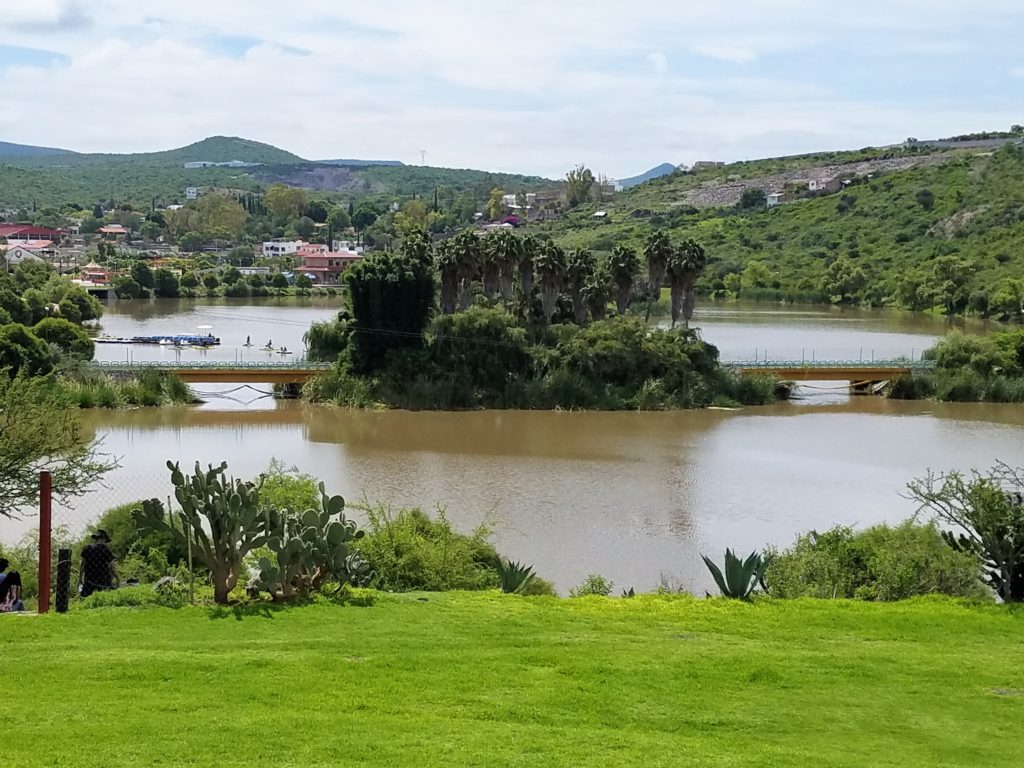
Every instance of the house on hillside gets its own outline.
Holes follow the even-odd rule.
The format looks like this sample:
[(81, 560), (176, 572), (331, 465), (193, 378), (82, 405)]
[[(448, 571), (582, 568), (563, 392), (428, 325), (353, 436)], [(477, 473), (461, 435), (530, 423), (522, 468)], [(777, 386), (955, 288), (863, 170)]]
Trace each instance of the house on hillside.
[(842, 188), (843, 184), (841, 180), (837, 178), (831, 178), (827, 179), (810, 179), (807, 184), (809, 192), (826, 193), (833, 193), (838, 191)]
[(320, 285), (335, 286), (340, 284), (342, 275), (348, 268), (357, 263), (363, 258), (361, 253), (349, 250), (341, 251), (328, 251), (326, 245), (304, 245), (296, 254), (301, 261), (301, 266), (297, 268), (297, 272), (306, 275), (314, 282)]
[(130, 233), (127, 228), (120, 224), (109, 224), (98, 228), (97, 233), (103, 240), (114, 241), (122, 241), (126, 239)]
[(90, 262), (81, 269), (81, 281), (83, 284), (104, 286), (110, 285), (111, 281), (111, 272), (104, 267), (94, 262)]
[(774, 191), (766, 194), (766, 207), (771, 208), (786, 203), (791, 202), (793, 198), (791, 193), (784, 191)]
[(266, 257), (289, 256), (295, 255), (299, 248), (307, 244), (301, 240), (288, 240), (281, 238), (262, 243), (262, 254)]

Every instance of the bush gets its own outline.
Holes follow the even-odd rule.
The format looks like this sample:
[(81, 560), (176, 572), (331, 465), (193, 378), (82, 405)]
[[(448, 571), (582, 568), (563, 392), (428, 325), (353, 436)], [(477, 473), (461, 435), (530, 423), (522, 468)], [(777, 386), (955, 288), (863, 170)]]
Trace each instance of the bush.
[(187, 602), (187, 589), (179, 584), (159, 590), (149, 585), (134, 586), (96, 592), (78, 602), (78, 606), (85, 610), (104, 608), (127, 607), (157, 607), (182, 608)]
[(490, 529), (482, 525), (468, 535), (458, 533), (452, 527), (443, 509), (439, 509), (436, 518), (432, 519), (418, 509), (401, 509), (396, 513), (389, 506), (364, 504), (361, 508), (367, 517), (366, 536), (354, 544), (377, 573), (375, 587), (389, 591), (414, 591), (478, 590), (496, 588), (498, 583), (495, 567), (499, 555), (488, 541)]
[(613, 582), (598, 574), (591, 574), (578, 586), (570, 589), (570, 597), (580, 597), (592, 595), (605, 596), (609, 596), (614, 588)]
[(45, 318), (35, 325), (33, 329), (34, 334), (47, 343), (57, 345), (66, 356), (79, 360), (92, 360), (94, 353), (94, 343), (87, 333), (79, 326), (63, 318)]
[(890, 601), (930, 594), (939, 594), (969, 598), (983, 598), (987, 593), (980, 583), (978, 567), (972, 556), (957, 552), (946, 545), (935, 524), (921, 525), (909, 520), (897, 526), (878, 525), (859, 532), (840, 525), (820, 534), (814, 531), (800, 536), (790, 549), (772, 553), (765, 579), (769, 594), (776, 597), (852, 598), (865, 600)]

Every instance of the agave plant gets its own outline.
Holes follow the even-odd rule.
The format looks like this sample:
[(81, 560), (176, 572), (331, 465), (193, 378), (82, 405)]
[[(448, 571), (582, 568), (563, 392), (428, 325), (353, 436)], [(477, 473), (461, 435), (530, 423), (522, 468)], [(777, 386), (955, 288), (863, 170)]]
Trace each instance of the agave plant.
[(499, 559), (496, 567), (499, 577), (499, 585), (503, 593), (514, 594), (522, 593), (534, 578), (535, 574), (532, 567), (515, 561)]
[(701, 555), (723, 596), (736, 599), (749, 600), (751, 595), (758, 584), (763, 584), (763, 577), (770, 558), (754, 551), (744, 561), (737, 557), (732, 550), (727, 548), (725, 553), (724, 572), (706, 556)]

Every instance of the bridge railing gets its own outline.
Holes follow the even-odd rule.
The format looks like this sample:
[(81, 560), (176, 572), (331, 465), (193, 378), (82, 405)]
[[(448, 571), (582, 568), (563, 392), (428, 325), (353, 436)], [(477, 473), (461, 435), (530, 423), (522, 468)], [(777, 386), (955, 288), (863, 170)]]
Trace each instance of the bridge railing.
[(935, 368), (935, 361), (927, 360), (901, 360), (897, 359), (868, 361), (862, 360), (818, 360), (814, 361), (804, 360), (769, 360), (760, 359), (753, 361), (723, 361), (721, 365), (732, 368), (753, 369), (761, 368), (770, 369), (806, 369), (810, 370), (823, 369), (857, 369), (874, 370), (883, 369), (906, 370), (930, 370)]

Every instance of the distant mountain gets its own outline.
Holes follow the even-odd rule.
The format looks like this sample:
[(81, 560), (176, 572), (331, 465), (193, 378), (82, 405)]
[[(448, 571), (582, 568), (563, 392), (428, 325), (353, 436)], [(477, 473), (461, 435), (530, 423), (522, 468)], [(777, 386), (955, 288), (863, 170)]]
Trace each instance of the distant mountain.
[(396, 167), (405, 165), (402, 161), (392, 160), (371, 160), (349, 159), (329, 159), (325, 160), (314, 161), (318, 164), (325, 165), (344, 166), (355, 167), (378, 166), (389, 166)]
[(77, 154), (69, 150), (62, 149), (19, 144), (0, 141), (0, 156), (8, 156), (23, 157), (34, 156), (36, 157), (43, 156), (70, 155)]
[(669, 163), (663, 163), (639, 175), (625, 179), (620, 179), (619, 184), (625, 189), (636, 186), (650, 180), (668, 175), (674, 172), (678, 167)]
[(121, 156), (133, 162), (156, 165), (174, 165), (200, 161), (215, 162), (226, 162), (234, 160), (251, 163), (258, 163), (270, 165), (304, 163), (304, 159), (294, 154), (268, 144), (238, 137), (213, 136), (180, 148), (157, 152), (133, 154)]

